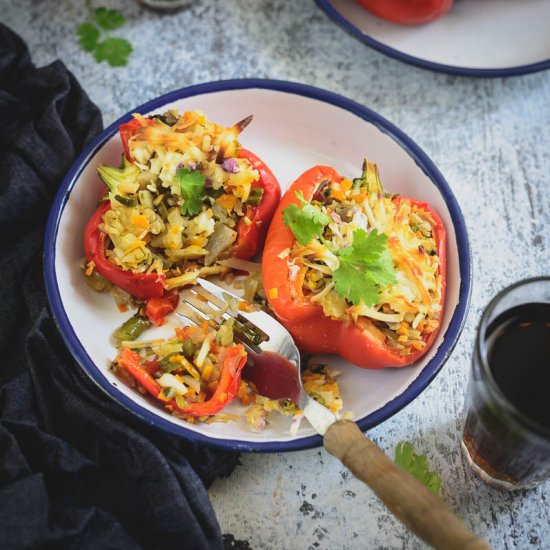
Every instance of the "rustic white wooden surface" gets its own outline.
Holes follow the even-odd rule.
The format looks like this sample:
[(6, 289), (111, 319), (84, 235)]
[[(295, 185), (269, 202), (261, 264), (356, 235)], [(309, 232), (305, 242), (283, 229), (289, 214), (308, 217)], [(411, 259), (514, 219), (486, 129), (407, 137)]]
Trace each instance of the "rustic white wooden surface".
[[(499, 549), (550, 548), (550, 483), (528, 492), (511, 495), (484, 486), (464, 468), (459, 450), (460, 420), (476, 325), (483, 307), (498, 290), (520, 278), (550, 273), (550, 72), (516, 78), (488, 80), (448, 76), (409, 66), (371, 50), (334, 25), (310, 0), (194, 0), (191, 9), (165, 17), (145, 11), (131, 0), (105, 1), (94, 4), (120, 8), (130, 20), (118, 34), (129, 37), (136, 48), (128, 67), (114, 70), (94, 63), (89, 55), (79, 49), (73, 31), (84, 18), (84, 0), (0, 1), (2, 20), (26, 40), (36, 63), (41, 66), (59, 58), (66, 64), (102, 111), (105, 126), (135, 106), (161, 94), (191, 84), (226, 78), (259, 77), (292, 80), (326, 88), (367, 105), (400, 127), (428, 153), (450, 183), (465, 215), (472, 246), (474, 281), (470, 313), (460, 341), (442, 372), (424, 393), (397, 415), (369, 433), (391, 456), (399, 440), (411, 440), (441, 474), (443, 498), (470, 527)], [(231, 534), (241, 548), (268, 549), (293, 548), (345, 549), (425, 547), (395, 521), (371, 492), (321, 449), (285, 454), (244, 455), (234, 474), (216, 482), (209, 492), (223, 532)]]

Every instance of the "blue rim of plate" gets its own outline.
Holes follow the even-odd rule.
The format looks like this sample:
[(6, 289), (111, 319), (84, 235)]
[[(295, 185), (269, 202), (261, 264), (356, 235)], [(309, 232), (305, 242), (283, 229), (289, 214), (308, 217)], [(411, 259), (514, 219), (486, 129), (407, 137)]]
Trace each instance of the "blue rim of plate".
[(471, 77), (503, 77), (518, 76), (541, 71), (546, 70), (550, 68), (550, 58), (539, 62), (519, 66), (499, 68), (474, 68), (442, 64), (425, 60), (421, 58), (404, 53), (381, 42), (364, 33), (359, 29), (348, 19), (341, 14), (332, 4), (330, 0), (314, 0), (317, 4), (326, 14), (331, 19), (348, 31), (351, 35), (373, 48), (391, 57), (406, 63), (430, 70), (455, 75)]
[(277, 452), (301, 450), (322, 446), (322, 436), (314, 435), (288, 441), (254, 442), (230, 439), (211, 438), (169, 421), (144, 409), (120, 391), (101, 374), (76, 335), (68, 318), (61, 299), (55, 272), (55, 252), (59, 223), (70, 193), (80, 175), (93, 156), (118, 129), (119, 125), (131, 119), (131, 113), (148, 113), (175, 101), (197, 95), (233, 90), (264, 89), (306, 97), (328, 103), (350, 112), (370, 123), (389, 136), (409, 154), (436, 186), (446, 202), (454, 226), (459, 253), (460, 286), (458, 303), (443, 340), (437, 351), (418, 376), (402, 393), (377, 410), (356, 422), (363, 431), (372, 428), (395, 414), (420, 394), (430, 383), (441, 369), (452, 351), (464, 326), (471, 294), (471, 254), (465, 222), (459, 206), (447, 182), (428, 156), (406, 135), (394, 125), (367, 107), (332, 92), (302, 84), (285, 81), (257, 79), (236, 79), (199, 84), (165, 94), (134, 109), (113, 123), (91, 142), (75, 162), (63, 181), (53, 203), (46, 229), (44, 249), (44, 266), (47, 296), (56, 323), (68, 347), (76, 361), (98, 386), (119, 403), (149, 425), (198, 443), (203, 443), (229, 451), (240, 452)]

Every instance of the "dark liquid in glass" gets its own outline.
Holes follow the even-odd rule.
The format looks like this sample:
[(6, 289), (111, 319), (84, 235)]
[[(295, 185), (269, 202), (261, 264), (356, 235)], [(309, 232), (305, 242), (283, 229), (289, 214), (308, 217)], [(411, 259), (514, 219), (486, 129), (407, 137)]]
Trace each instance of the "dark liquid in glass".
[[(492, 478), (514, 484), (536, 482), (547, 474), (550, 466), (548, 457), (550, 442), (544, 442), (544, 430), (550, 430), (550, 400), (548, 396), (550, 385), (550, 304), (531, 303), (512, 308), (498, 316), (488, 327), (486, 337), (489, 365), (493, 378), (508, 402), (535, 424), (528, 429), (510, 421), (510, 417), (497, 402), (483, 396), (482, 380), (473, 379), (470, 388), (470, 408), (464, 431), (464, 443), (472, 460), (487, 474)], [(533, 431), (541, 436), (532, 435)]]

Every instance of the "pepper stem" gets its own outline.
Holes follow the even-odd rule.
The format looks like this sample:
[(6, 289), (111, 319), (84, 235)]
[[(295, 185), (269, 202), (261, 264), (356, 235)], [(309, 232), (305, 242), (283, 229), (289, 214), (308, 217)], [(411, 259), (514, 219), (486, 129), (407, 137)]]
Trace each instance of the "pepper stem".
[(368, 193), (384, 194), (384, 190), (381, 183), (377, 166), (375, 163), (370, 162), (365, 158), (363, 162), (362, 170), (362, 174), (360, 178), (355, 178), (353, 181), (353, 185), (359, 187), (364, 187)]
[(242, 120), (234, 124), (232, 128), (236, 130), (239, 135), (248, 125), (249, 125), (253, 118), (253, 115), (248, 116)]

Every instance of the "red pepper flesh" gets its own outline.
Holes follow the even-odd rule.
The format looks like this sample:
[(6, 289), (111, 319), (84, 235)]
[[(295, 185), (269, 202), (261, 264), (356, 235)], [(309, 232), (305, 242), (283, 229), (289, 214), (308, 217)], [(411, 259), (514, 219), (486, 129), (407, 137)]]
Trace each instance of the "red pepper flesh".
[(165, 322), (165, 318), (175, 310), (179, 301), (179, 294), (174, 291), (167, 291), (160, 297), (152, 297), (147, 302), (145, 310), (146, 315), (151, 322), (157, 326), (162, 326)]
[(129, 146), (129, 140), (136, 132), (142, 125), (138, 119), (133, 118), (132, 120), (119, 126), (119, 132), (121, 139), (124, 151), (126, 157), (129, 162), (133, 163), (134, 161), (130, 153)]
[(241, 147), (237, 157), (247, 159), (259, 174), (259, 180), (253, 183), (252, 188), (260, 188), (264, 191), (259, 206), (247, 206), (245, 214), (250, 223), (246, 223), (244, 219), (240, 219), (237, 226), (237, 240), (232, 250), (233, 256), (242, 259), (249, 259), (257, 252), (258, 248), (265, 238), (272, 218), (276, 208), (279, 203), (281, 193), (279, 183), (271, 171), (264, 162), (253, 153)]
[(377, 16), (395, 23), (408, 25), (423, 24), (434, 20), (442, 16), (450, 10), (453, 4), (453, 0), (357, 0), (358, 3)]
[[(263, 282), (269, 303), (279, 319), (291, 333), (300, 349), (312, 353), (336, 353), (359, 367), (374, 369), (389, 367), (399, 367), (411, 364), (427, 351), (435, 339), (437, 330), (425, 338), (426, 345), (422, 350), (414, 351), (408, 355), (399, 355), (371, 332), (352, 322), (335, 319), (325, 316), (320, 305), (310, 301), (303, 294), (298, 278), (294, 281), (289, 280), (287, 258), (281, 251), (291, 249), (295, 240), (293, 233), (283, 222), (282, 211), (291, 204), (301, 205), (294, 193), (301, 191), (306, 201), (310, 201), (318, 186), (325, 180), (339, 182), (342, 178), (332, 167), (316, 166), (305, 172), (293, 183), (284, 196), (275, 214), (268, 233), (262, 259), (262, 270)], [(440, 271), (442, 278), (442, 306), (445, 288), (445, 264), (446, 252), (445, 229), (439, 216), (425, 203), (396, 196), (395, 201), (409, 200), (429, 212), (434, 221), (433, 231), (440, 261)]]
[(157, 398), (162, 388), (155, 379), (148, 371), (142, 363), (142, 359), (138, 353), (128, 348), (124, 348), (121, 354), (118, 358), (118, 365), (122, 367), (152, 395)]
[(185, 408), (180, 408), (174, 398), (166, 402), (158, 397), (163, 389), (153, 376), (147, 372), (138, 353), (125, 347), (118, 359), (118, 365), (123, 368), (154, 397), (165, 404), (170, 409), (179, 413), (198, 417), (212, 415), (219, 412), (229, 404), (237, 393), (240, 381), (241, 373), (247, 358), (243, 348), (240, 344), (232, 347), (223, 349), (222, 368), (217, 388), (209, 399), (201, 403), (191, 403)]

